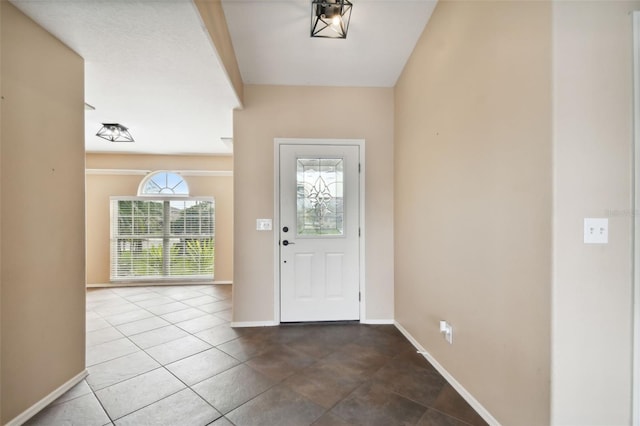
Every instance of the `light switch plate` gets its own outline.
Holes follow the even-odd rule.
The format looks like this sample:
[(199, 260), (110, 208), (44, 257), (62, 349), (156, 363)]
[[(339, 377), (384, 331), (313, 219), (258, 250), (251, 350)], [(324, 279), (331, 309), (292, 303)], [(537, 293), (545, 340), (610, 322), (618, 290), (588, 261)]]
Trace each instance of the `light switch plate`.
[(272, 229), (272, 219), (257, 219), (256, 222), (256, 230), (261, 231), (271, 231)]
[(608, 244), (608, 218), (584, 218), (584, 244)]

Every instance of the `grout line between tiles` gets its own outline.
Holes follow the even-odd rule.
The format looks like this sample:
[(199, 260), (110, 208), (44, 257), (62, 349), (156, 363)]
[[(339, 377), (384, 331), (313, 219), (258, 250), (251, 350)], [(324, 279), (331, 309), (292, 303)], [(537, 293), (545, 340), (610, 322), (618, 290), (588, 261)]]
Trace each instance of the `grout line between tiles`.
[(95, 391), (90, 387), (92, 390), (93, 395), (96, 400), (97, 400), (101, 407), (104, 412), (109, 419), (112, 424), (116, 424), (114, 422), (114, 420), (104, 406), (102, 402), (98, 397)]
[[(162, 368), (182, 383), (184, 387), (181, 389), (135, 410), (119, 418), (120, 419), (165, 399), (185, 389), (188, 389), (197, 395), (199, 399), (204, 401), (218, 412), (222, 416), (216, 418), (213, 422), (223, 418), (232, 423), (227, 414), (239, 409), (277, 386), (282, 385), (296, 394), (301, 398), (314, 404), (319, 405), (304, 395), (297, 392), (284, 382), (289, 378), (299, 374), (303, 374), (333, 354), (342, 350), (340, 349), (334, 350), (318, 358), (308, 354), (303, 351), (298, 351), (295, 347), (290, 349), (305, 355), (314, 358), (313, 363), (300, 369), (289, 375), (281, 380), (276, 381), (272, 379), (273, 383), (264, 390), (250, 399), (237, 406), (225, 413), (221, 411), (194, 390), (194, 387), (203, 382), (226, 372), (233, 368), (240, 366), (245, 366), (254, 370), (248, 363), (253, 359), (262, 355), (265, 351), (259, 351), (246, 359), (246, 356), (239, 356), (245, 360), (243, 361), (237, 358), (238, 354), (235, 356), (219, 348), (220, 346), (249, 335), (241, 334), (236, 335), (236, 336), (215, 344), (210, 343), (197, 335), (213, 328), (226, 325), (229, 326), (229, 320), (217, 315), (217, 312), (211, 313), (203, 310), (196, 306), (188, 306), (182, 309), (164, 314), (156, 314), (148, 310), (150, 307), (139, 307), (136, 303), (129, 300), (125, 297), (118, 295), (119, 300), (128, 303), (132, 303), (155, 317), (163, 319), (161, 315), (166, 315), (171, 313), (193, 308), (203, 313), (202, 316), (207, 315), (223, 319), (224, 323), (193, 332), (183, 329), (174, 322), (166, 320), (169, 324), (165, 325), (128, 336), (124, 336), (137, 348), (160, 365), (151, 371)], [(212, 349), (213, 347), (238, 362), (238, 364), (229, 367), (211, 376), (201, 380), (196, 383), (189, 385), (182, 380), (167, 368), (168, 365)], [(170, 362), (162, 363), (148, 353), (147, 351), (162, 345), (188, 336), (192, 336), (209, 346), (207, 348)], [(186, 335), (144, 349), (135, 343), (131, 338), (140, 334), (160, 329), (171, 325), (177, 327), (184, 331)], [(335, 407), (348, 398), (364, 384), (370, 382), (375, 375), (382, 369), (391, 363), (394, 358), (393, 355), (378, 367), (367, 373), (362, 375), (363, 379), (352, 389), (330, 407), (326, 408), (322, 407), (324, 410), (319, 418), (329, 413), (347, 421), (339, 415), (332, 411)], [(301, 337), (286, 336), (286, 334), (284, 339), (272, 338), (276, 336), (268, 335), (265, 339), (273, 344), (268, 346), (273, 348), (273, 345), (286, 347), (295, 342), (299, 341)], [(432, 410), (447, 417), (461, 422), (467, 424), (464, 420), (458, 418), (451, 414), (445, 413), (430, 406), (426, 406), (421, 403), (410, 398), (395, 391), (389, 392), (419, 405), (427, 410)], [(210, 294), (204, 293), (197, 289), (191, 289), (195, 292), (197, 291), (203, 295), (212, 297), (219, 302), (228, 300), (228, 297), (221, 299)], [(160, 296), (173, 299), (172, 297), (161, 293), (155, 293)], [(128, 380), (149, 372), (145, 372), (127, 379)], [(361, 335), (352, 340), (356, 341), (365, 335)], [(100, 403), (103, 409), (108, 416), (113, 421), (102, 405), (101, 401)], [(113, 359), (121, 358), (132, 354), (128, 354)], [(90, 388), (95, 397), (96, 391)], [(183, 303), (182, 300), (174, 299), (177, 302)], [(99, 317), (103, 318), (101, 315), (96, 313)], [(187, 319), (186, 321), (200, 317)], [(113, 361), (108, 359), (106, 362)], [(170, 303), (174, 302), (166, 302), (166, 304)], [(239, 355), (242, 355), (242, 350)], [(374, 347), (370, 348), (375, 350)], [(109, 386), (117, 384), (115, 383)]]

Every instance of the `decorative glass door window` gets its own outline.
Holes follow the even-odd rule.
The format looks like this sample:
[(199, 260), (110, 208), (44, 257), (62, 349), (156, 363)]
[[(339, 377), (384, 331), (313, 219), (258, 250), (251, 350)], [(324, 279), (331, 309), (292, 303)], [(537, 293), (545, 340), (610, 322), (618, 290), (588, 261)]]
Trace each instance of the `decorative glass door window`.
[(344, 236), (344, 160), (340, 158), (297, 158), (297, 236)]

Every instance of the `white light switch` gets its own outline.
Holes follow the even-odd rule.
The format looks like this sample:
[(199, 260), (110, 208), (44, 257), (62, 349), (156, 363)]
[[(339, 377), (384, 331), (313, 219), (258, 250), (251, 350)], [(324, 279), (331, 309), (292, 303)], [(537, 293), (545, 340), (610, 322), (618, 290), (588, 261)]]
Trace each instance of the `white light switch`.
[(584, 218), (584, 244), (608, 244), (608, 218)]
[(272, 229), (272, 219), (257, 219), (256, 222), (256, 230), (261, 231), (271, 231)]

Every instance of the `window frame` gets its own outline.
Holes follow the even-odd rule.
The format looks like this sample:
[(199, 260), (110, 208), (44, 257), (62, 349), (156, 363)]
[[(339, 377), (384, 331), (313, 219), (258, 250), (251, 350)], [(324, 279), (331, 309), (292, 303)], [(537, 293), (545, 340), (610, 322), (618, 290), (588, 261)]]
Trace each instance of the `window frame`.
[[(184, 178), (181, 174), (174, 171), (166, 170), (159, 170), (150, 173), (145, 176), (141, 181), (138, 187), (137, 194), (138, 197), (152, 198), (157, 197), (165, 197), (174, 199), (177, 198), (190, 198), (190, 191), (188, 182)], [(153, 193), (145, 192), (145, 188), (148, 182), (152, 181), (158, 176), (164, 174), (171, 175), (179, 178), (180, 182), (173, 188), (179, 186), (182, 182), (186, 188), (186, 192), (182, 193)]]
[[(187, 195), (158, 196), (150, 195), (139, 195), (137, 196), (111, 196), (109, 201), (110, 217), (109, 254), (110, 258), (109, 267), (110, 282), (138, 282), (161, 281), (186, 281), (209, 282), (214, 280), (215, 274), (215, 225), (216, 221), (215, 217), (216, 207), (214, 197), (194, 197)], [(213, 244), (214, 256), (211, 274), (191, 275), (141, 275), (117, 276), (114, 272), (117, 267), (115, 263), (117, 254), (114, 245), (116, 240), (128, 237), (132, 239), (162, 239), (164, 244), (164, 239), (173, 239), (183, 237), (193, 239), (194, 235), (190, 234), (181, 235), (169, 233), (168, 235), (163, 234), (159, 235), (137, 235), (132, 233), (131, 235), (122, 235), (116, 234), (117, 224), (114, 224), (114, 220), (117, 220), (117, 215), (113, 208), (118, 204), (113, 201), (136, 201), (149, 202), (153, 201), (162, 202), (187, 202), (191, 201), (198, 202), (210, 202), (213, 207), (211, 237), (206, 236), (204, 239), (210, 238)], [(163, 266), (167, 262), (163, 255)]]

